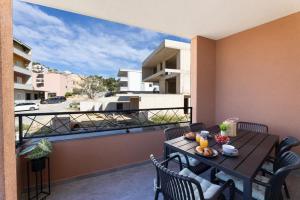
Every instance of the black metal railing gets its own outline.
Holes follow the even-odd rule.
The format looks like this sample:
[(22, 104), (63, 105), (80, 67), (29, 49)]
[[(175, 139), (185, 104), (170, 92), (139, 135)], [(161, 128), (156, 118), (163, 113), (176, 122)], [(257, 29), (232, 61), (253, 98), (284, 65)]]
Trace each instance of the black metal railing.
[(155, 126), (162, 126), (180, 123), (191, 123), (192, 119), (192, 107), (177, 107), (173, 108), (160, 108), (146, 109), (124, 110), (94, 111), (63, 112), (32, 113), (21, 113), (15, 114), (16, 122), (16, 132), (18, 143), (22, 143), (24, 139), (37, 138), (56, 136), (78, 134), (115, 130), (127, 130), (128, 133), (131, 128), (139, 128)]

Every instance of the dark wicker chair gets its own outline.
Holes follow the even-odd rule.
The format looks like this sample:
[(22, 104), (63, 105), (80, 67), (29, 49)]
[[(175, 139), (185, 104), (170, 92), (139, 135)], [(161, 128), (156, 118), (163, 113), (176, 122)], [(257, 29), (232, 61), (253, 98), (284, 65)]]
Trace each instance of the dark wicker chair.
[(250, 122), (242, 122), (242, 121), (237, 123), (237, 130), (251, 131), (255, 132), (264, 133), (268, 133), (268, 126), (263, 124), (256, 123)]
[[(167, 157), (173, 156), (175, 155), (179, 155), (181, 158), (184, 166), (189, 169), (196, 174), (200, 174), (204, 172), (210, 168), (211, 167), (195, 159), (183, 154), (169, 150)], [(175, 139), (175, 138), (183, 136), (185, 133), (190, 132), (190, 128), (186, 126), (184, 127), (178, 127), (168, 128), (164, 130), (165, 136), (167, 141), (168, 140)]]
[(208, 131), (212, 134), (216, 134), (220, 133), (221, 130), (220, 129), (219, 125), (216, 125), (212, 126), (206, 129)]
[[(281, 155), (286, 152), (291, 150), (292, 148), (300, 145), (300, 141), (296, 138), (290, 136), (285, 138), (280, 142), (280, 143), (278, 147), (278, 151), (275, 157), (268, 157), (267, 161), (264, 163), (261, 169), (261, 170), (263, 173), (263, 175), (268, 174), (273, 175), (275, 171), (275, 167), (280, 159)], [(284, 188), (287, 198), (290, 198), (289, 192), (287, 186), (285, 182), (284, 184)]]
[[(278, 163), (274, 169), (274, 175), (273, 173), (269, 179), (269, 177), (257, 175), (254, 179), (253, 182), (252, 196), (254, 199), (265, 200), (283, 200), (282, 188), (284, 187), (286, 177), (288, 176), (291, 171), (300, 169), (300, 156), (293, 152), (289, 151), (283, 153), (278, 161)], [(236, 187), (239, 191), (243, 191), (243, 186), (242, 181), (238, 178), (228, 175), (221, 171), (215, 174), (216, 170), (214, 168), (212, 171), (212, 178), (214, 183), (221, 181), (223, 182), (229, 180), (229, 179), (234, 181)]]
[[(155, 200), (158, 200), (159, 195), (161, 192), (165, 200), (225, 200), (223, 193), (224, 190), (228, 188), (230, 189), (230, 200), (234, 200), (234, 184), (232, 180), (227, 181), (224, 185), (221, 186), (211, 183), (203, 178), (194, 174), (186, 168), (184, 170), (183, 168), (180, 156), (176, 155), (162, 162), (158, 162), (153, 155), (150, 155), (150, 159), (151, 159), (156, 169), (157, 174), (155, 186)], [(177, 173), (166, 168), (168, 162), (176, 158), (179, 160), (180, 168), (181, 172)]]
[(199, 132), (203, 130), (205, 130), (205, 124), (201, 122), (199, 123), (194, 123), (190, 124), (190, 130), (193, 132)]

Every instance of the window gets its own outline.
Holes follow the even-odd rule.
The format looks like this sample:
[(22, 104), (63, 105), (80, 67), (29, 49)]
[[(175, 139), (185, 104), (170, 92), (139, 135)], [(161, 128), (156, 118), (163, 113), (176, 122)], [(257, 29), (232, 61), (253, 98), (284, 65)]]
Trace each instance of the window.
[(20, 61), (16, 61), (15, 64), (17, 66), (22, 67), (22, 63)]
[(22, 77), (17, 76), (16, 79), (17, 83), (23, 84), (22, 83)]
[(30, 93), (26, 93), (26, 100), (31, 100), (31, 94)]
[(34, 94), (34, 99), (37, 100), (38, 98), (38, 94)]
[(39, 74), (38, 73), (37, 78), (44, 78), (44, 74)]
[(23, 99), (23, 97), (22, 93), (17, 93), (16, 95), (16, 99), (19, 100)]
[(149, 87), (152, 87), (152, 84), (149, 84)]
[(37, 85), (36, 83), (37, 87), (44, 87), (44, 83), (37, 83)]
[(48, 98), (55, 97), (56, 95), (56, 93), (48, 93)]

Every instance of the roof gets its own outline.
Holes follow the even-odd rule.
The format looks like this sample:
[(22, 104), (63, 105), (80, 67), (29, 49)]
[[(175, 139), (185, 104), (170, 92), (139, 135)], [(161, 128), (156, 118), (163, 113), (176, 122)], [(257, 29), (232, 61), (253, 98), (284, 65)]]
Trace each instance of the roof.
[(118, 71), (117, 77), (118, 76), (122, 76), (122, 73), (127, 72), (136, 72), (140, 73), (143, 71), (134, 69), (126, 68), (120, 68)]
[(177, 53), (179, 50), (184, 49), (190, 50), (190, 43), (182, 42), (171, 40), (165, 40), (161, 42), (161, 43), (147, 58), (143, 61), (142, 66), (151, 66), (157, 63), (158, 62), (153, 60), (156, 60), (160, 61), (167, 58)]

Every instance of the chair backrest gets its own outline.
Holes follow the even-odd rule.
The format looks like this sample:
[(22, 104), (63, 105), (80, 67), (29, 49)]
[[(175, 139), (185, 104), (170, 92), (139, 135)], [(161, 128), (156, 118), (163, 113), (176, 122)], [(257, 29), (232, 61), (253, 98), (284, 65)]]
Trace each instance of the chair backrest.
[(203, 130), (205, 130), (205, 124), (201, 122), (199, 123), (194, 123), (190, 124), (190, 130), (193, 132), (199, 132)]
[(262, 133), (268, 133), (268, 126), (263, 124), (256, 123), (250, 122), (242, 122), (242, 121), (237, 123), (237, 130), (241, 130), (257, 132)]
[(206, 129), (208, 131), (212, 134), (215, 134), (220, 133), (221, 130), (220, 129), (219, 125), (216, 125), (212, 126)]
[(279, 149), (277, 156), (279, 156), (283, 154), (283, 153), (291, 150), (292, 148), (300, 145), (300, 141), (296, 138), (291, 136), (289, 136), (285, 138), (280, 142), (278, 149)]
[[(203, 192), (201, 188), (200, 183), (195, 180), (191, 178), (186, 176), (180, 175), (177, 173), (168, 169), (162, 165), (157, 161), (153, 155), (150, 155), (150, 159), (151, 159), (156, 169), (157, 175), (157, 184), (158, 188), (162, 193), (164, 197), (164, 199), (177, 200), (196, 200), (196, 196), (200, 195), (199, 196), (200, 200), (204, 200)], [(194, 187), (198, 189), (199, 194), (197, 194), (197, 190), (194, 190)]]
[(174, 127), (165, 129), (164, 131), (166, 139), (166, 140), (170, 140), (175, 138), (183, 136), (184, 134), (190, 131), (190, 128), (186, 126), (182, 127)]
[(283, 153), (280, 158), (277, 165), (275, 167), (275, 172), (271, 179), (270, 180), (269, 184), (270, 182), (271, 187), (267, 189), (266, 194), (266, 198), (264, 199), (272, 199), (277, 200), (282, 199), (282, 195), (281, 190), (286, 178), (289, 174), (291, 171), (295, 170), (300, 169), (300, 156), (294, 152), (288, 151), (284, 153)]

